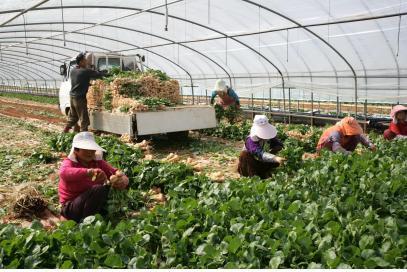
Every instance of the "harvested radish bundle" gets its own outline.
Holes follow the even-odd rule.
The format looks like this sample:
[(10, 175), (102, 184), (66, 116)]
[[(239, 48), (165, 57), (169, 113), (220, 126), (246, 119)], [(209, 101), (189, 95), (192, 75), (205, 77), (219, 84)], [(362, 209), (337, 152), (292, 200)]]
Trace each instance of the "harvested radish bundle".
[(192, 160), (194, 159), (190, 157), (188, 157), (186, 161), (183, 161), (187, 164), (192, 166), (193, 170), (197, 172), (201, 172), (203, 170), (203, 166), (200, 162)]
[(149, 153), (152, 149), (152, 148), (149, 142), (145, 140), (141, 141), (143, 142), (137, 143), (133, 146), (142, 150), (142, 151), (148, 154), (149, 154)]
[(180, 158), (177, 154), (171, 153), (165, 158), (161, 160), (164, 162), (177, 162), (181, 159)]
[(111, 176), (110, 177), (109, 181), (107, 183), (113, 186), (114, 187), (116, 187), (121, 186), (122, 178), (125, 175), (119, 170), (117, 170), (115, 174)]
[(117, 112), (130, 113), (151, 110), (165, 110), (166, 106), (171, 106), (180, 102), (179, 87), (179, 82), (170, 78), (162, 72), (157, 70), (148, 70), (147, 72), (134, 74), (121, 74), (102, 80), (98, 80), (92, 81), (87, 94), (88, 104), (88, 108), (92, 110), (105, 110)]
[(34, 195), (26, 194), (22, 196), (14, 203), (13, 210), (15, 214), (15, 217), (26, 217), (30, 218), (34, 216), (40, 217), (43, 212), (47, 209), (48, 204), (41, 196), (37, 195)]
[(93, 80), (95, 81), (91, 81), (91, 84), (89, 88), (86, 96), (87, 98), (88, 109), (93, 110), (101, 110), (103, 107), (103, 102), (104, 94), (108, 87), (108, 86), (104, 81), (100, 80)]
[(225, 178), (222, 172), (213, 172), (215, 173), (211, 173), (208, 177), (212, 180), (216, 182), (217, 182), (221, 183), (225, 181)]

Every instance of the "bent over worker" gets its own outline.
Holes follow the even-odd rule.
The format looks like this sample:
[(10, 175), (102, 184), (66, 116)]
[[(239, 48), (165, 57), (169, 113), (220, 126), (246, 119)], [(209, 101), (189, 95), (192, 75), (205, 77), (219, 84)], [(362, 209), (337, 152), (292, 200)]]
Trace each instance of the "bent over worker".
[(352, 117), (345, 117), (333, 126), (325, 130), (321, 136), (317, 145), (317, 152), (319, 152), (324, 148), (334, 152), (340, 152), (345, 154), (349, 154), (353, 152), (356, 148), (359, 143), (361, 143), (365, 146), (374, 151), (376, 150), (376, 146), (370, 142), (366, 135), (363, 134), (363, 130), (357, 121), (357, 120)]
[(217, 95), (218, 97), (216, 103), (223, 107), (225, 109), (233, 105), (237, 107), (235, 108), (240, 108), (240, 103), (239, 98), (235, 92), (231, 87), (227, 86), (225, 81), (220, 79), (216, 83), (214, 89), (215, 89), (212, 93), (211, 98), (211, 102), (210, 100), (211, 105), (214, 104), (215, 98)]

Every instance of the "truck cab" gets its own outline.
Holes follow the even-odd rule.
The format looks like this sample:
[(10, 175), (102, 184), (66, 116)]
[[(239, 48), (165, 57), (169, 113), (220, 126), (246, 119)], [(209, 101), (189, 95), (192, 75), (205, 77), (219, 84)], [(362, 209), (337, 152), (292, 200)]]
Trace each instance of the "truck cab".
[[(126, 56), (119, 54), (109, 54), (101, 53), (91, 52), (86, 54), (86, 58), (88, 63), (88, 68), (99, 71), (109, 70), (115, 67), (119, 67), (122, 71), (144, 71), (144, 67), (143, 64), (144, 60), (144, 56), (137, 55), (133, 56)], [(72, 58), (67, 65), (66, 63), (60, 66), (60, 73), (63, 77), (59, 91), (59, 106), (61, 111), (63, 115), (68, 115), (70, 107), (70, 96), (71, 84), (70, 73), (72, 69), (76, 64), (75, 58)]]

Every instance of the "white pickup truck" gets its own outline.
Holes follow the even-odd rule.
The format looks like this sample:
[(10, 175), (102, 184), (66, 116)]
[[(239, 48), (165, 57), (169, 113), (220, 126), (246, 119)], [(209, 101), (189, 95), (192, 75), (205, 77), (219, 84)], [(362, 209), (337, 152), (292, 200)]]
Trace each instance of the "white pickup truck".
[[(132, 114), (122, 114), (99, 111), (90, 111), (89, 115), (91, 124), (90, 129), (118, 134), (128, 134), (134, 138), (141, 136), (167, 133), (172, 136), (177, 138), (186, 137), (189, 131), (216, 127), (216, 122), (215, 111), (213, 107), (205, 105), (192, 105), (186, 106), (167, 107), (164, 111), (155, 111), (139, 112)], [(89, 63), (91, 63), (90, 68), (100, 70), (107, 70), (113, 67), (119, 67), (124, 70), (139, 70), (143, 71), (143, 58), (139, 56), (134, 57), (115, 54), (91, 53), (86, 54)], [(70, 105), (70, 98), (69, 93), (71, 88), (70, 71), (74, 61), (70, 61), (69, 65), (63, 65), (60, 67), (61, 73), (64, 77), (59, 92), (59, 104), (61, 112), (66, 115), (69, 113)]]

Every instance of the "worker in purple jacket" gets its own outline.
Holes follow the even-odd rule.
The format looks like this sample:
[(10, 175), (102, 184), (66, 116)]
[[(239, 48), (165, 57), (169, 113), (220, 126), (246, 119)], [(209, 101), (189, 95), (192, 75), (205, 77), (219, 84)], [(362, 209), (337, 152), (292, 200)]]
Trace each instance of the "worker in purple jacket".
[[(256, 115), (254, 119), (250, 134), (245, 140), (245, 144), (239, 158), (238, 171), (241, 176), (250, 177), (257, 175), (262, 178), (266, 178), (270, 177), (272, 169), (282, 164), (285, 159), (274, 154), (278, 153), (283, 147), (282, 142), (276, 138), (277, 132), (276, 128), (270, 124), (269, 125), (268, 118), (264, 115)], [(266, 145), (269, 145), (269, 152), (265, 151)]]

